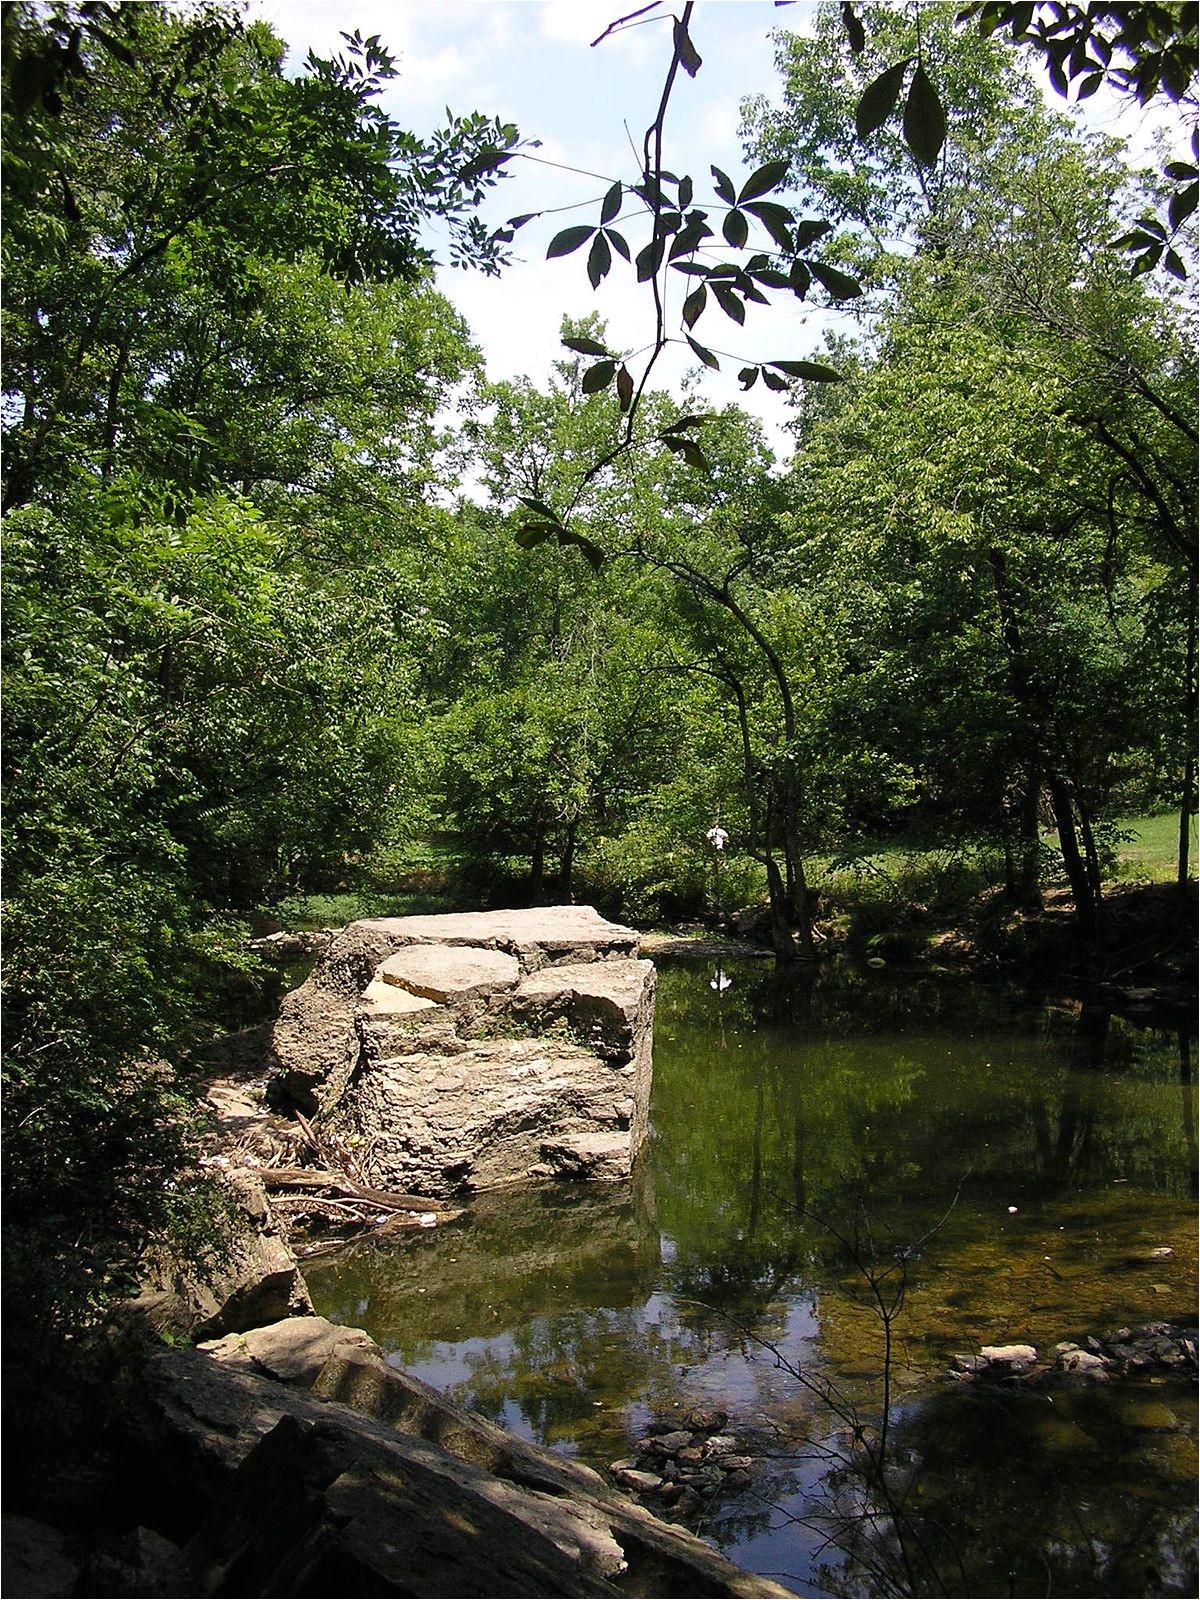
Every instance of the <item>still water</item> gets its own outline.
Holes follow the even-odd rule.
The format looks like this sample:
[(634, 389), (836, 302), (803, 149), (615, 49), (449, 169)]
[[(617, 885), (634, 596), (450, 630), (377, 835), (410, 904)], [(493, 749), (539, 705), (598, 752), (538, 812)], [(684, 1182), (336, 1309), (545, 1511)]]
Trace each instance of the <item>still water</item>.
[[(1054, 1343), (1155, 1320), (1196, 1323), (1196, 1145), (1193, 1037), (1064, 1003), (1037, 1002), (986, 984), (833, 966), (782, 988), (767, 961), (725, 962), (728, 988), (715, 987), (713, 966), (665, 965), (659, 975), (651, 1139), (631, 1189), (587, 1188), (480, 1197), (464, 1223), (396, 1241), (362, 1241), (305, 1269), (319, 1312), (366, 1329), (404, 1366), (511, 1430), (602, 1467), (627, 1456), (648, 1425), (696, 1402), (720, 1405), (753, 1465), (751, 1485), (714, 1501), (698, 1530), (735, 1560), (804, 1594), (1167, 1595), (1195, 1594), (1196, 1412), (1194, 1387), (1163, 1375), (1047, 1393), (1013, 1387), (989, 1394), (947, 1377), (952, 1355), (995, 1343)], [(885, 1476), (865, 1473), (854, 1429), (875, 1443), (885, 1413), (889, 1428)]]

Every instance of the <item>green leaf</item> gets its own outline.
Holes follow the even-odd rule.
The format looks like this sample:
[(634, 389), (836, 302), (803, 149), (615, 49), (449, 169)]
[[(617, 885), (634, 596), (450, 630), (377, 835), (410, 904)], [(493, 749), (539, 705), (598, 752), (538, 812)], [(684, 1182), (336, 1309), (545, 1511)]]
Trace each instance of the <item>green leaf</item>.
[(773, 367), (791, 377), (817, 382), (842, 382), (841, 374), (827, 365), (809, 361), (777, 360), (769, 363)]
[(557, 524), (534, 522), (520, 524), (514, 535), (514, 539), (519, 547), (528, 550), (533, 548), (559, 533)]
[(637, 254), (635, 261), (638, 282), (645, 282), (654, 276), (662, 262), (665, 246), (665, 238), (661, 236), (653, 239)]
[(892, 113), (897, 103), (906, 70), (913, 60), (910, 56), (888, 68), (867, 86), (858, 102), (855, 113), (856, 130), (859, 139), (865, 139), (883, 124)]
[(793, 247), (793, 238), (791, 228), (794, 218), (792, 212), (786, 207), (773, 202), (759, 201), (746, 205), (745, 210), (756, 217), (766, 228), (779, 248), (789, 253)]
[(1167, 249), (1163, 258), (1163, 264), (1166, 270), (1180, 281), (1186, 281), (1188, 276), (1186, 268), (1178, 253), (1173, 249)]
[(587, 261), (587, 272), (593, 289), (597, 288), (610, 269), (612, 261), (612, 256), (610, 248), (603, 232), (599, 230), (594, 237)]
[(600, 221), (602, 226), (608, 224), (619, 214), (622, 202), (623, 188), (621, 181), (616, 181), (605, 194), (602, 204)]
[(785, 379), (764, 367), (761, 371), (765, 385), (770, 389), (776, 392), (787, 392), (789, 385)]
[(702, 59), (697, 52), (684, 23), (679, 19), (673, 19), (673, 39), (675, 51), (680, 63), (689, 76), (694, 78), (702, 63)]
[(918, 63), (911, 81), (903, 118), (903, 131), (906, 144), (919, 163), (924, 166), (932, 166), (936, 161), (946, 138), (946, 118), (937, 92), (922, 66)]
[(685, 212), (691, 205), (693, 197), (693, 183), (691, 177), (686, 175), (680, 180), (677, 197), (679, 208)]
[(666, 436), (699, 428), (718, 419), (715, 413), (700, 413), (698, 414), (687, 414), (675, 420), (662, 430), (660, 437), (665, 440)]
[(757, 382), (761, 369), (757, 366), (747, 366), (739, 371), (738, 378), (744, 390), (749, 390)]
[(621, 254), (626, 261), (630, 261), (630, 248), (623, 235), (615, 229), (607, 228), (604, 233), (611, 246)]
[(663, 441), (669, 449), (683, 458), (688, 465), (705, 474), (710, 472), (709, 462), (698, 444), (694, 441), (685, 437), (664, 437)]
[(685, 298), (682, 309), (682, 318), (687, 327), (691, 329), (704, 310), (707, 300), (707, 290), (703, 282)]
[(784, 158), (765, 163), (750, 176), (743, 185), (738, 197), (738, 205), (757, 198), (778, 187), (788, 173), (790, 162)]
[(623, 362), (617, 373), (616, 386), (621, 412), (626, 414), (631, 408), (634, 392), (634, 382), (625, 364)]
[(689, 335), (685, 337), (687, 343), (704, 364), (714, 370), (720, 371), (719, 361), (712, 351), (701, 345)]
[(843, 0), (841, 7), (841, 17), (849, 41), (852, 54), (860, 55), (866, 47), (866, 34), (864, 25), (854, 12), (853, 5), (847, 0)]
[(1168, 208), (1168, 216), (1172, 231), (1177, 230), (1186, 219), (1196, 210), (1200, 191), (1200, 185), (1193, 183), (1188, 188), (1178, 192), (1171, 197)]
[(714, 179), (715, 191), (720, 199), (731, 206), (736, 204), (736, 194), (731, 179), (720, 169), (712, 164), (711, 169)]
[(595, 228), (585, 225), (578, 225), (563, 230), (552, 239), (547, 250), (547, 259), (564, 256), (573, 252), (582, 246), (596, 232)]
[(564, 529), (557, 535), (560, 546), (572, 546), (579, 549), (585, 556), (594, 570), (599, 571), (606, 559), (604, 552), (592, 541), (574, 530)]
[(743, 247), (747, 241), (749, 229), (745, 214), (739, 210), (735, 209), (728, 212), (724, 219), (722, 228), (723, 236), (730, 245), (737, 248)]
[(558, 527), (560, 519), (555, 511), (546, 503), (538, 498), (520, 496), (518, 502), (538, 514), (539, 518), (543, 518), (553, 525)]
[(796, 249), (801, 250), (809, 248), (812, 244), (832, 231), (832, 224), (822, 219), (805, 219), (797, 224), (795, 229)]
[(714, 283), (712, 287), (715, 298), (725, 314), (740, 325), (744, 325), (745, 319), (745, 306), (734, 290), (729, 285), (722, 283)]
[(578, 354), (603, 357), (607, 357), (611, 354), (604, 346), (596, 341), (585, 336), (579, 336), (561, 339), (562, 345)]
[(861, 296), (863, 291), (857, 280), (845, 273), (824, 263), (809, 261), (807, 267), (812, 276), (818, 280), (835, 299), (849, 299)]
[(616, 360), (608, 359), (596, 363), (585, 372), (581, 386), (583, 394), (590, 395), (598, 393), (608, 387), (612, 380), (616, 370)]
[(1182, 182), (1192, 179), (1196, 179), (1200, 174), (1194, 164), (1178, 161), (1170, 161), (1164, 168), (1165, 175), (1175, 181)]
[(794, 294), (801, 299), (805, 298), (811, 285), (811, 275), (808, 268), (803, 261), (795, 260), (791, 265), (788, 276)]

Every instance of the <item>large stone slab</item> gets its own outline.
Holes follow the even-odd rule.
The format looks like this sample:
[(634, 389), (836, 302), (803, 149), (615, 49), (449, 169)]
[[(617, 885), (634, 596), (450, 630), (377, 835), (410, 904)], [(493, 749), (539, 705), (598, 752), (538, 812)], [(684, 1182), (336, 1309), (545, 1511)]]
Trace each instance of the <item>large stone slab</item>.
[(145, 1516), (186, 1546), (154, 1592), (161, 1595), (329, 1594), (499, 1596), (657, 1595), (784, 1596), (787, 1590), (740, 1570), (686, 1531), (660, 1522), (584, 1466), (512, 1436), (393, 1368), (365, 1334), (306, 1317), (198, 1351), (162, 1351), (144, 1361), (133, 1406), (120, 1422), (127, 1488)]
[(565, 961), (596, 961), (636, 955), (640, 936), (636, 930), (604, 920), (591, 906), (556, 906), (539, 908), (366, 920), (357, 926), (378, 931), (398, 948), (412, 944), (464, 945), (503, 950), (518, 956), (525, 971)]
[(272, 1036), (273, 1094), (319, 1120), (354, 1148), (360, 1172), (372, 1186), (443, 1196), (551, 1177), (611, 1180), (627, 1177), (646, 1133), (652, 1064), (654, 968), (636, 957), (637, 933), (600, 917), (591, 907), (570, 907), (371, 920), (352, 924), (334, 938), (305, 984), (286, 998)]
[(513, 988), (520, 977), (521, 969), (516, 957), (496, 950), (444, 945), (417, 945), (404, 948), (383, 962), (377, 970), (375, 979), (437, 1003), (476, 998)]

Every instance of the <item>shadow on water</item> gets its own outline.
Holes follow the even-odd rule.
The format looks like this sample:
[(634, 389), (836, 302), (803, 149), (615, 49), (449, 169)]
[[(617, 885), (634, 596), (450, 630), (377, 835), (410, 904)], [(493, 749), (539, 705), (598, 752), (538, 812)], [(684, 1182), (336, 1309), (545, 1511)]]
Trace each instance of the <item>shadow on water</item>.
[[(674, 965), (660, 971), (651, 1138), (633, 1188), (482, 1196), (464, 1224), (399, 1241), (365, 1241), (307, 1271), (320, 1311), (366, 1328), (404, 1365), (505, 1426), (602, 1466), (630, 1452), (647, 1423), (699, 1402), (721, 1404), (755, 1462), (750, 1485), (711, 1507), (703, 1531), (738, 1561), (807, 1593), (1178, 1594), (1194, 1592), (1195, 1393), (1173, 1379), (1121, 1380), (1085, 1393), (984, 1395), (946, 1380), (951, 1357), (986, 1343), (1030, 1342), (1042, 1349), (1121, 1325), (1195, 1319), (1197, 1163), (1192, 1038), (1072, 1004), (1034, 1003), (1002, 989), (844, 968), (810, 971), (788, 986), (764, 963), (724, 963), (725, 985), (708, 968)], [(870, 1429), (881, 1424), (882, 1327), (862, 1262), (883, 1270), (903, 1249), (906, 1281), (890, 1362), (889, 1480), (865, 1483), (846, 1410)], [(880, 1489), (903, 1495), (918, 1545), (901, 1551)], [(828, 1405), (788, 1367), (829, 1386)]]

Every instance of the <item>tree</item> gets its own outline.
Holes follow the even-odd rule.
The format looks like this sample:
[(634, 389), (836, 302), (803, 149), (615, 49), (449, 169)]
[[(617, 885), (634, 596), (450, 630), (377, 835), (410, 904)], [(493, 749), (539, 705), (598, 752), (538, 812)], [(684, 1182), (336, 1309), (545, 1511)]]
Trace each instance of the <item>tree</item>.
[(20, 1258), (11, 1289), (42, 1318), (89, 1315), (150, 1237), (191, 1226), (207, 1206), (188, 1117), (187, 1051), (235, 1007), (236, 981), (250, 976), (242, 917), (288, 889), (318, 883), (376, 840), (403, 787), (411, 673), (425, 627), (393, 548), (415, 538), (440, 442), (434, 419), (445, 390), (473, 365), (462, 327), (430, 289), (421, 225), (438, 216), (458, 230), (457, 253), (493, 267), (499, 259), (471, 213), (494, 154), (516, 131), (472, 116), (425, 142), (395, 126), (375, 102), (393, 67), (377, 40), (348, 39), (346, 53), (285, 79), (280, 40), (228, 10), (21, 4), (5, 7), (4, 112), (9, 334), (5, 349), (5, 798), (8, 842), (5, 1086), (10, 1118), (5, 1173), (6, 1243)]

